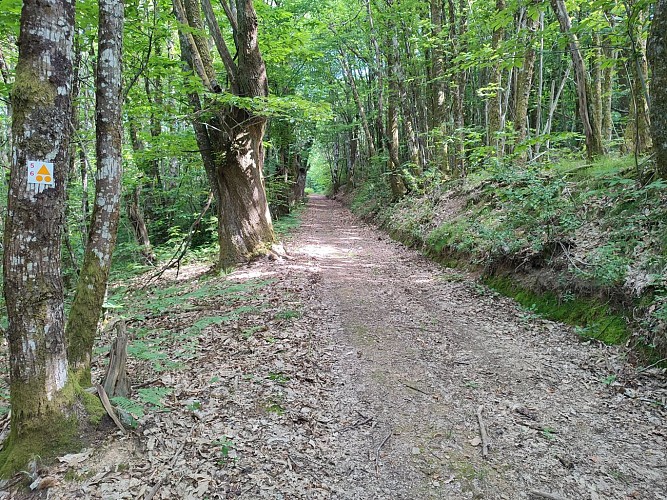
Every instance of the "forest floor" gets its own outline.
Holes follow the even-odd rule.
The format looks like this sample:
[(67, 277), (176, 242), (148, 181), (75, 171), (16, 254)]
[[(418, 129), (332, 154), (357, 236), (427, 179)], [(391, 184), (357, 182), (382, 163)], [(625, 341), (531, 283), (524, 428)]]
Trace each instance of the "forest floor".
[(667, 381), (663, 371), (632, 367), (623, 348), (581, 341), (569, 327), (539, 318), (479, 284), (473, 276), (435, 264), (360, 221), (337, 202), (311, 196), (301, 224), (285, 244), (287, 258), (259, 260), (222, 277), (209, 276), (204, 266), (190, 266), (165, 274), (158, 283), (145, 288), (142, 279), (116, 288), (111, 299), (122, 304), (131, 334), (129, 374), (144, 405), (137, 429), (123, 436), (120, 431), (81, 454), (68, 456), (43, 472), (58, 483), (41, 494), (50, 498), (433, 499), (667, 499)]

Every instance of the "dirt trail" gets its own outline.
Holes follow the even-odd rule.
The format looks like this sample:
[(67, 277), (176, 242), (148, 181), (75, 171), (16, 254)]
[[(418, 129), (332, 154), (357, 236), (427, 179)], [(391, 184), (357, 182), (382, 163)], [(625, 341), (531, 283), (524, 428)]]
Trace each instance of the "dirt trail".
[[(255, 319), (267, 331), (243, 336), (224, 325), (203, 330), (190, 368), (162, 376), (162, 383), (175, 387), (169, 413), (146, 417), (138, 436), (115, 437), (91, 457), (79, 482), (61, 481), (51, 498), (142, 498), (162, 476), (155, 498), (515, 499), (538, 498), (586, 499), (667, 499), (666, 380), (644, 375), (628, 377), (620, 349), (580, 343), (569, 328), (538, 318), (475, 283), (470, 276), (438, 266), (359, 221), (336, 202), (312, 196), (300, 228), (286, 245), (288, 260), (255, 262), (225, 278), (238, 282), (257, 276), (277, 280), (266, 291), (268, 304), (287, 302), (301, 309), (300, 318), (267, 321), (265, 311)], [(483, 457), (477, 413), (481, 407), (490, 447), (487, 458)], [(219, 460), (220, 438), (228, 439), (233, 460)], [(192, 411), (192, 397), (203, 402), (201, 410)], [(124, 466), (109, 468), (110, 461)]]
[[(346, 497), (371, 498), (526, 498), (533, 489), (569, 498), (667, 498), (667, 447), (665, 443), (665, 413), (649, 403), (653, 396), (634, 389), (610, 387), (602, 380), (613, 373), (614, 349), (579, 343), (569, 328), (532, 317), (509, 300), (488, 294), (469, 278), (426, 260), (360, 223), (336, 203), (314, 197), (294, 250), (301, 258), (316, 262), (322, 275), (321, 296), (339, 327), (334, 337), (340, 358), (333, 371), (337, 375), (340, 412), (352, 420), (372, 416), (373, 429), (357, 427), (340, 435), (341, 448), (349, 450), (349, 457), (336, 466)], [(477, 412), (480, 405), (491, 446), (487, 460), (481, 457)], [(374, 459), (379, 448), (378, 468), (368, 456)], [(389, 432), (392, 436), (380, 447)]]

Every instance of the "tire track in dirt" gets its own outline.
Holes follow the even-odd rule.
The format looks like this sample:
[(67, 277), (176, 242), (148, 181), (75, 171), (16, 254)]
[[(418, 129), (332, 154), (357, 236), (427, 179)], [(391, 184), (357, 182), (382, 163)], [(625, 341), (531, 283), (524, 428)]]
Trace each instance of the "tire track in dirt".
[[(360, 222), (336, 202), (313, 196), (301, 227), (288, 249), (298, 265), (316, 268), (321, 277), (317, 291), (328, 313), (323, 322), (332, 333), (339, 362), (334, 367), (336, 412), (347, 425), (339, 428), (333, 498), (531, 498), (531, 493), (544, 492), (570, 499), (664, 498), (667, 473), (664, 407), (649, 403), (665, 394), (658, 381), (645, 381), (641, 387), (616, 389), (602, 381), (619, 362), (619, 349), (580, 343), (568, 327), (530, 316), (509, 300), (492, 294), (463, 274), (442, 268)], [(482, 458), (476, 412), (481, 404), (492, 447), (487, 459)]]

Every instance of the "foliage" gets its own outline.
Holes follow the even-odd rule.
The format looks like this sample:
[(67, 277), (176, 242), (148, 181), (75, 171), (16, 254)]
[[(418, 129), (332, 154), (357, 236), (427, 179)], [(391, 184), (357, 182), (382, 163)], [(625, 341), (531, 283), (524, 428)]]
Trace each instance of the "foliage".
[[(626, 341), (633, 330), (632, 343), (662, 352), (667, 349), (667, 274), (667, 184), (660, 180), (643, 181), (634, 177), (633, 158), (603, 159), (593, 164), (563, 162), (544, 169), (499, 166), (470, 176), (465, 182), (453, 181), (440, 186), (434, 185), (424, 194), (406, 198), (390, 206), (374, 197), (363, 185), (355, 195), (364, 202), (352, 205), (362, 215), (372, 206), (381, 224), (395, 237), (411, 245), (423, 246), (426, 252), (448, 264), (481, 266), (493, 287), (515, 298), (526, 307), (552, 318), (582, 326), (581, 335), (615, 343)], [(537, 287), (531, 279), (524, 283), (512, 278), (512, 273), (529, 276), (540, 270), (544, 276)], [(441, 213), (449, 206), (460, 207), (443, 219)]]

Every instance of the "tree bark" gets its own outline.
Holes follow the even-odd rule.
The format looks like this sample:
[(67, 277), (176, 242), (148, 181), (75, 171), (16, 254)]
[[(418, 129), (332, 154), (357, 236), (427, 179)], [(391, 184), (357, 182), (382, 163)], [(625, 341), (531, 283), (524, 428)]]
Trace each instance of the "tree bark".
[(97, 170), (95, 188), (95, 200), (90, 229), (81, 272), (67, 326), (68, 358), (71, 369), (79, 376), (80, 384), (91, 385), (90, 368), (93, 346), (106, 290), (112, 255), (115, 245), (119, 220), (121, 192), (122, 128), (121, 65), (124, 10), (123, 2), (116, 0), (99, 0), (98, 57), (96, 77), (96, 136)]
[(625, 136), (626, 145), (628, 150), (636, 154), (642, 154), (648, 152), (652, 147), (649, 110), (648, 75), (648, 63), (646, 57), (646, 41), (642, 36), (642, 13), (632, 16), (632, 9), (635, 8), (632, 1), (625, 4), (628, 14), (628, 33), (631, 43), (631, 51), (627, 62), (630, 75), (631, 101)]
[(401, 175), (401, 166), (399, 154), (400, 143), (398, 119), (399, 115), (398, 107), (400, 96), (396, 60), (397, 54), (395, 53), (393, 44), (390, 40), (387, 44), (388, 48), (387, 57), (387, 69), (388, 73), (387, 77), (389, 86), (386, 133), (387, 133), (386, 142), (389, 155), (388, 163), (389, 169), (389, 177), (392, 196), (395, 200), (400, 198), (406, 193), (406, 188)]
[(571, 21), (565, 4), (565, 0), (551, 0), (551, 4), (554, 11), (559, 22), (561, 32), (568, 36), (568, 44), (572, 59), (575, 71), (575, 79), (577, 91), (579, 113), (585, 137), (587, 157), (591, 159), (604, 153), (600, 132), (595, 126), (595, 122), (591, 118), (592, 114), (590, 101), (587, 86), (587, 73), (576, 34), (572, 32), (571, 25)]
[[(10, 438), (0, 455), (0, 474), (6, 476), (26, 463), (31, 455), (53, 450), (61, 446), (65, 423), (66, 395), (69, 382), (64, 330), (63, 284), (61, 274), (61, 251), (70, 133), (74, 16), (75, 0), (55, 0), (45, 3), (38, 0), (25, 0), (22, 6), (18, 63), (11, 97), (13, 110), (12, 123), (13, 146), (7, 219), (4, 235), (4, 292), (9, 323), (7, 335), (9, 345), (10, 391), (12, 409)], [(54, 185), (27, 184), (29, 162), (53, 164), (52, 174)], [(51, 441), (51, 450), (42, 449)]]
[[(525, 28), (527, 32), (523, 41), (526, 46), (523, 63), (518, 71), (517, 76), (514, 124), (514, 128), (516, 133), (515, 144), (519, 145), (526, 140), (528, 129), (527, 121), (528, 117), (529, 98), (532, 87), (534, 68), (536, 57), (536, 51), (532, 45), (534, 41), (534, 35), (539, 21), (530, 17), (527, 11), (524, 13), (525, 19)], [(519, 163), (525, 163), (528, 152), (524, 151), (516, 157)]]
[[(611, 34), (605, 34), (602, 38), (602, 53), (605, 63), (601, 70), (602, 74), (601, 78), (602, 96), (602, 123), (601, 136), (604, 141), (612, 141), (613, 126), (612, 111), (613, 89), (615, 66), (618, 55), (618, 50), (614, 48)], [(607, 19), (611, 29), (614, 27), (614, 19), (611, 13), (604, 13)]]
[(648, 44), (648, 56), (652, 73), (651, 118), (651, 126), (657, 171), (661, 178), (667, 179), (667, 0), (657, 0), (655, 7)]
[[(492, 37), (492, 48), (496, 53), (496, 57), (491, 68), (491, 72), (489, 80), (489, 87), (491, 87), (491, 94), (488, 105), (487, 145), (495, 147), (497, 157), (502, 157), (504, 152), (500, 146), (501, 144), (498, 139), (498, 135), (501, 130), (502, 90), (502, 73), (500, 64), (501, 58), (499, 53), (498, 55), (499, 48), (504, 36), (504, 27), (499, 27), (494, 30)], [(505, 8), (505, 0), (496, 0), (496, 10), (497, 14), (501, 14)]]
[[(202, 123), (199, 116), (193, 124), (204, 166), (215, 196), (218, 220), (219, 266), (225, 267), (247, 259), (260, 252), (265, 244), (273, 241), (274, 235), (263, 179), (264, 150), (262, 141), (267, 118), (235, 105), (223, 106), (212, 104), (206, 123)], [(245, 98), (265, 98), (268, 94), (268, 85), (265, 65), (258, 46), (258, 23), (252, 0), (236, 0), (235, 6), (227, 5), (225, 9), (234, 33), (238, 62), (232, 68), (238, 91), (236, 95)], [(197, 43), (190, 34), (181, 32), (181, 54), (185, 62), (199, 74), (205, 87), (214, 92), (221, 92), (220, 86), (211, 83), (208, 50), (208, 44)], [(199, 30), (204, 29), (195, 0), (188, 0), (187, 9), (183, 9), (179, 0), (174, 0), (174, 5), (181, 22)], [(202, 109), (200, 96), (190, 93), (189, 100), (196, 114)]]

